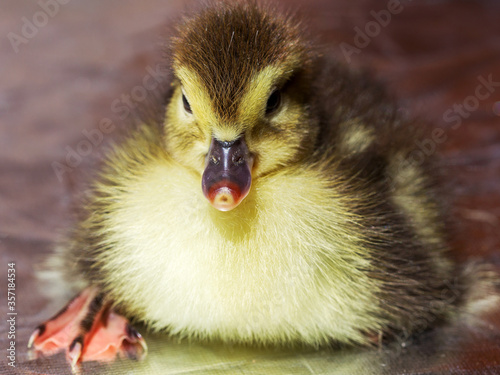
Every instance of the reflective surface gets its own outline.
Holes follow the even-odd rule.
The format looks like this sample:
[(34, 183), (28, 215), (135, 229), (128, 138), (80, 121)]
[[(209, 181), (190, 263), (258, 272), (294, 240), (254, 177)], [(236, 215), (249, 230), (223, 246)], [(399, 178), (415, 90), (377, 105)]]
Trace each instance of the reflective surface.
[[(179, 343), (170, 338), (154, 336), (146, 336), (150, 351), (147, 359), (143, 362), (123, 361), (109, 365), (98, 365), (94, 363), (85, 363), (83, 367), (84, 373), (94, 373), (125, 374), (125, 373), (161, 375), (166, 374), (331, 374), (439, 374), (457, 373), (478, 374), (500, 374), (500, 327), (485, 326), (472, 328), (463, 326), (442, 327), (421, 335), (416, 339), (403, 342), (396, 342), (384, 348), (364, 349), (347, 349), (299, 350), (256, 349), (216, 344), (191, 344), (184, 342)], [(62, 354), (47, 359), (26, 362), (18, 367), (24, 370), (35, 370), (50, 365), (54, 374), (70, 370)]]

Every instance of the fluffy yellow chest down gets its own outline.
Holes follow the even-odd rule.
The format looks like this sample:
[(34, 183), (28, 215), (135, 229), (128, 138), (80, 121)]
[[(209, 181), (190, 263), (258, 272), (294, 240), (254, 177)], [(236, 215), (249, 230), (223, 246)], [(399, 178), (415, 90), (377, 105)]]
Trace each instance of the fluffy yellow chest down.
[(287, 343), (298, 341), (316, 345), (332, 340), (366, 342), (363, 330), (372, 330), (382, 323), (377, 321), (378, 305), (376, 297), (377, 285), (364, 273), (370, 266), (361, 234), (354, 229), (356, 218), (347, 211), (344, 198), (314, 170), (289, 170), (255, 180), (249, 195), (241, 205), (228, 213), (215, 210), (202, 195), (199, 176), (166, 159), (151, 161), (138, 175), (129, 178), (127, 186), (118, 189), (108, 209), (112, 212), (107, 221), (108, 238), (116, 245), (100, 256), (108, 283), (113, 286), (112, 298), (156, 329), (166, 329), (181, 336), (221, 339), (240, 342)]

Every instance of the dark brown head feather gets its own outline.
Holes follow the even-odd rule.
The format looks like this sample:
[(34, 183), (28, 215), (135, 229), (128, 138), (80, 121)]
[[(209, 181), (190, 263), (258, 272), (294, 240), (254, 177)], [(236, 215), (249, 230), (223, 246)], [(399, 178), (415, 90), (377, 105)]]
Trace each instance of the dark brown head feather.
[(172, 49), (174, 70), (182, 66), (196, 72), (212, 98), (215, 110), (223, 117), (233, 116), (241, 96), (253, 74), (268, 66), (286, 63), (292, 70), (307, 60), (306, 46), (301, 38), (298, 23), (291, 17), (280, 14), (268, 7), (264, 8), (253, 2), (234, 2), (222, 1), (211, 5), (192, 18), (185, 18), (178, 28), (178, 35), (172, 39)]

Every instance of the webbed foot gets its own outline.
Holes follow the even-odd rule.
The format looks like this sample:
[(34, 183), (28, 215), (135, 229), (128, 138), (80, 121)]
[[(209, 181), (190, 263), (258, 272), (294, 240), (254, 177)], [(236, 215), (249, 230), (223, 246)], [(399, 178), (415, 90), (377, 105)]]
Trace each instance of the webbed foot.
[(118, 357), (126, 357), (141, 360), (147, 355), (147, 347), (143, 338), (129, 323), (127, 319), (113, 311), (108, 303), (104, 302), (103, 295), (98, 293), (95, 288), (87, 288), (72, 300), (55, 316), (39, 326), (31, 335), (28, 345), (37, 354), (51, 355), (62, 350), (66, 350), (66, 356), (73, 369), (77, 371), (79, 364), (83, 361), (112, 361)]

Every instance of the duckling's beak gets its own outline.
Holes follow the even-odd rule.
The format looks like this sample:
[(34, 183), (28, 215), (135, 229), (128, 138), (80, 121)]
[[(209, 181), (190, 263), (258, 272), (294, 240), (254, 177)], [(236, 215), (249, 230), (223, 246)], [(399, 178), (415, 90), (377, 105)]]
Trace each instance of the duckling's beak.
[(213, 138), (211, 144), (207, 157), (205, 169), (202, 178), (202, 188), (205, 196), (215, 208), (221, 211), (228, 211), (236, 207), (247, 195), (251, 187), (253, 158), (248, 149), (243, 137), (230, 142), (224, 142)]

